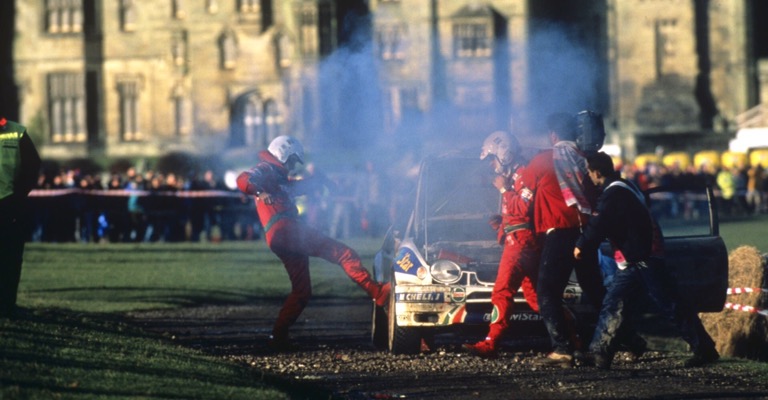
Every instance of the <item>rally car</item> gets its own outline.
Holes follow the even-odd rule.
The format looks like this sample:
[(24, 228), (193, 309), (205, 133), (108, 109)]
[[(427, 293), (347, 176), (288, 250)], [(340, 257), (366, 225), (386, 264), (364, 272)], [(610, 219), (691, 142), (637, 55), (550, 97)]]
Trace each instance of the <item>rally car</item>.
[[(501, 196), (492, 183), (492, 169), (472, 151), (427, 157), (422, 163), (412, 205), (402, 220), (391, 227), (374, 262), (374, 275), (378, 281), (392, 283), (392, 295), (386, 309), (374, 306), (371, 331), (374, 344), (396, 354), (416, 353), (438, 333), (475, 326), (488, 326), (492, 313), (491, 295), (502, 250), (494, 231), (488, 223), (490, 217), (500, 213)], [(703, 186), (698, 193), (686, 188), (685, 197), (660, 189), (649, 195), (663, 230), (667, 224), (670, 228), (665, 237), (667, 260), (685, 293), (691, 297), (699, 311), (720, 311), (724, 304), (727, 285), (727, 252), (717, 229), (717, 216), (711, 200), (711, 191)], [(529, 308), (520, 291), (516, 297), (512, 318), (515, 334), (547, 335), (539, 315)], [(578, 318), (596, 318), (596, 311), (589, 304), (573, 275), (563, 294), (563, 301)], [(606, 266), (612, 261), (603, 257)]]

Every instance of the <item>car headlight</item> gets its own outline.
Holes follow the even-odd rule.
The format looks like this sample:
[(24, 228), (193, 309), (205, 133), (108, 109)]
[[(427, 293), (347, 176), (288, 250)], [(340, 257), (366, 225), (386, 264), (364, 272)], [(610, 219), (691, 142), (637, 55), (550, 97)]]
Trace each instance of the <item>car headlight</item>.
[(447, 260), (439, 260), (432, 264), (430, 269), (430, 273), (435, 280), (441, 283), (450, 284), (457, 282), (461, 277), (461, 267), (455, 262)]

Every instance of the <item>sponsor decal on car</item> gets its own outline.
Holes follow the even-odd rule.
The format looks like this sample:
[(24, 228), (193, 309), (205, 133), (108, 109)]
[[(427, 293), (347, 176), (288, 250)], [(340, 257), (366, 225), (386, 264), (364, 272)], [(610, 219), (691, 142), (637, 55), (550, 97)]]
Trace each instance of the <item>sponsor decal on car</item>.
[(426, 303), (440, 303), (444, 302), (444, 293), (440, 292), (417, 293), (411, 292), (407, 292), (405, 293), (397, 293), (396, 301), (399, 302)]
[(511, 315), (510, 318), (511, 321), (520, 321), (524, 322), (529, 321), (533, 322), (536, 321), (542, 321), (542, 317), (538, 313), (530, 312), (516, 312)]
[(418, 258), (413, 251), (407, 248), (401, 248), (398, 252), (397, 256), (394, 262), (396, 272), (398, 269), (402, 272), (415, 275), (417, 270), (420, 265)]
[(454, 302), (464, 302), (466, 299), (466, 289), (462, 287), (458, 287), (456, 288), (452, 288), (450, 295), (451, 300)]

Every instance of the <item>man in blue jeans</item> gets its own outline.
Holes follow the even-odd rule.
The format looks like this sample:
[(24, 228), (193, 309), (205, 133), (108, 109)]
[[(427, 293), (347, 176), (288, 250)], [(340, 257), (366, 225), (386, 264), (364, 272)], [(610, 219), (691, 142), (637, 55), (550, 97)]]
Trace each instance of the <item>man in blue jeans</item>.
[(618, 268), (604, 298), (597, 325), (590, 347), (595, 364), (598, 368), (609, 369), (617, 347), (616, 337), (625, 318), (625, 305), (646, 293), (666, 318), (674, 323), (683, 339), (689, 344), (694, 354), (684, 365), (688, 367), (700, 366), (717, 361), (719, 357), (713, 341), (704, 328), (696, 312), (678, 299), (670, 290), (665, 273), (661, 241), (662, 237), (650, 214), (641, 191), (630, 182), (620, 178), (614, 169), (612, 159), (607, 154), (600, 152), (587, 158), (589, 177), (596, 186), (603, 188), (594, 215), (577, 241), (573, 253), (577, 260), (588, 254), (594, 254), (601, 242), (607, 238), (612, 246)]

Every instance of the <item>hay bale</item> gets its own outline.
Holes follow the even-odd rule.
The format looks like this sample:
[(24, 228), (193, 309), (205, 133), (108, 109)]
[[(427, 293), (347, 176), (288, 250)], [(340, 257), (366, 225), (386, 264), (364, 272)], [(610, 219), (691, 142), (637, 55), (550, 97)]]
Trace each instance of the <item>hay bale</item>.
[[(725, 356), (737, 357), (760, 360), (768, 360), (768, 317), (758, 314), (724, 308), (723, 312), (702, 314), (701, 318), (705, 327), (716, 343), (718, 351)], [(754, 247), (750, 246), (740, 246), (731, 252), (729, 256), (729, 288), (763, 288), (766, 281), (766, 269), (764, 256)], [(754, 293), (728, 295), (727, 302), (755, 307), (761, 309), (766, 308), (766, 295), (758, 291)]]

